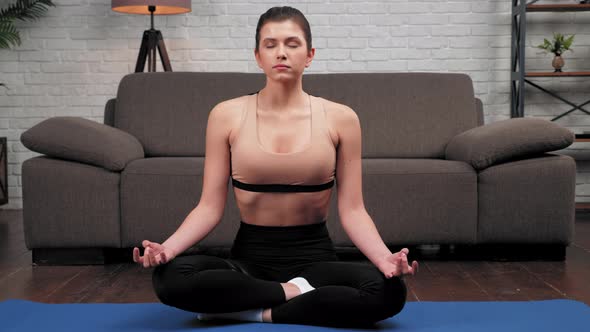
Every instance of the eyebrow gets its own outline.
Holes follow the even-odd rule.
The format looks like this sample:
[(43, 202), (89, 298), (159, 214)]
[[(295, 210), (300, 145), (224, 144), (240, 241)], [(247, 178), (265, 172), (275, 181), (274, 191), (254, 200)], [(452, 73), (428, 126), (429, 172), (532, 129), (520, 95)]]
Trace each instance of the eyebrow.
[[(263, 39), (263, 43), (265, 41), (275, 41), (278, 39), (274, 38), (272, 38), (268, 37)], [(295, 36), (291, 36), (286, 38), (288, 40), (295, 39), (299, 41), (301, 41), (299, 37)]]

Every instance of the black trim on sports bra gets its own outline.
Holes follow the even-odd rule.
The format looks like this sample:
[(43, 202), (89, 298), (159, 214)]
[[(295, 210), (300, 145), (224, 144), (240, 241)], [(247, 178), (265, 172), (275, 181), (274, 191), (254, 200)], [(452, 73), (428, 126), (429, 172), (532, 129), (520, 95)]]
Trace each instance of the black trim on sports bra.
[(274, 184), (249, 184), (241, 182), (237, 180), (232, 177), (232, 184), (237, 188), (249, 191), (260, 192), (315, 192), (325, 190), (330, 188), (334, 185), (335, 181), (333, 180), (324, 184), (318, 185), (296, 185)]

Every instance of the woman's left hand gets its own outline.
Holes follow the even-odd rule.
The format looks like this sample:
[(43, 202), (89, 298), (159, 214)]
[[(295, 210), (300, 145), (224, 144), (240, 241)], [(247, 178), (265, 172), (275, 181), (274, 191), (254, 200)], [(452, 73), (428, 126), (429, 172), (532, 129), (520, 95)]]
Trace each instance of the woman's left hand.
[(413, 275), (417, 272), (418, 268), (418, 261), (413, 261), (411, 266), (408, 265), (407, 255), (410, 249), (404, 248), (398, 252), (392, 254), (388, 256), (381, 260), (377, 266), (382, 273), (388, 278), (395, 276), (401, 277), (404, 275), (409, 274)]

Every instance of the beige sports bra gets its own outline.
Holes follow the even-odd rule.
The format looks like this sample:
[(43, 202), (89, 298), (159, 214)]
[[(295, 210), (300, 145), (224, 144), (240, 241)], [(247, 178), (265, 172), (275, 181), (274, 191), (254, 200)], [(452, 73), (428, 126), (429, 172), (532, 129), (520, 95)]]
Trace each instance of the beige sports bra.
[(244, 190), (260, 192), (312, 192), (325, 190), (330, 188), (334, 185), (336, 164), (336, 151), (329, 133), (324, 106), (320, 98), (310, 95), (311, 115), (311, 138), (306, 146), (301, 150), (289, 153), (278, 153), (265, 150), (260, 143), (258, 138), (256, 109), (257, 105), (257, 92), (248, 95), (238, 135), (235, 139), (230, 149), (230, 162), (232, 182), (233, 186)]

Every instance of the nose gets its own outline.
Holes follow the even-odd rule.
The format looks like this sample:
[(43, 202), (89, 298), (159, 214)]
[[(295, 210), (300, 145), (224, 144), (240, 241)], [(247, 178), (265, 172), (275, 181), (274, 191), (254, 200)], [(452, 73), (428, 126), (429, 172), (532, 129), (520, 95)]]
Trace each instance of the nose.
[(286, 54), (285, 56), (284, 47), (286, 46), (278, 46), (277, 49), (277, 58), (285, 58)]

